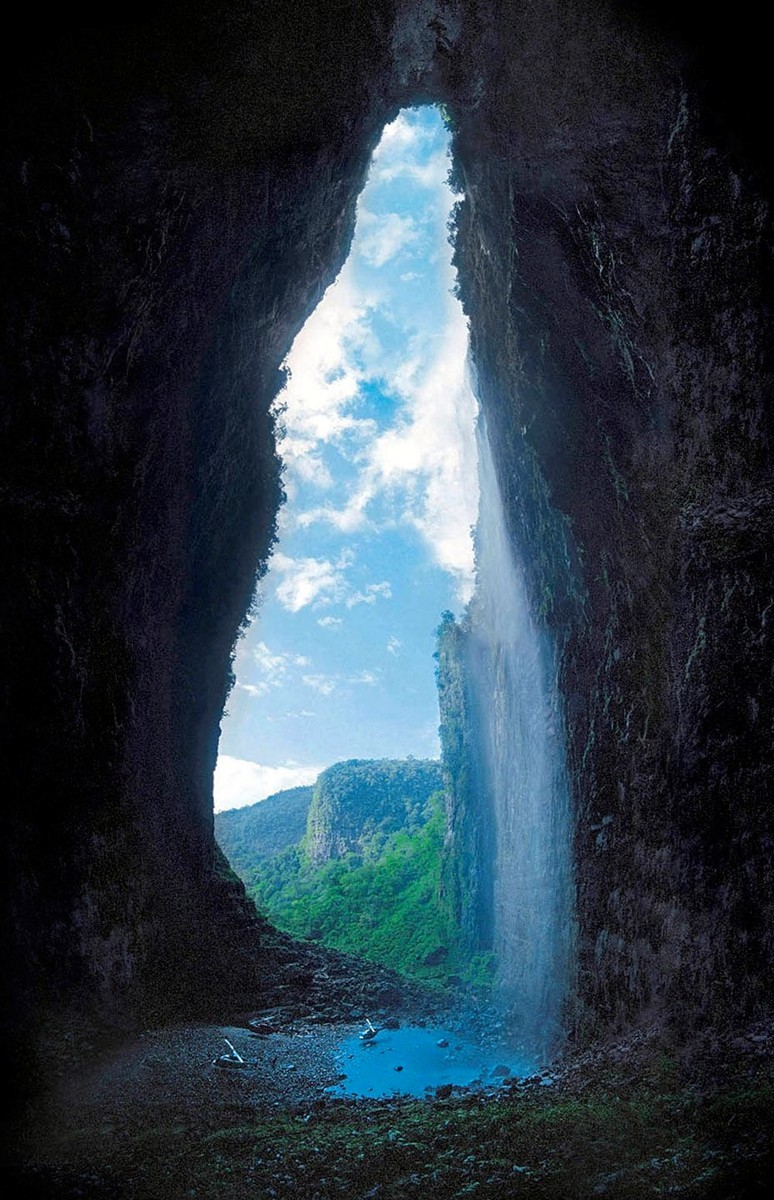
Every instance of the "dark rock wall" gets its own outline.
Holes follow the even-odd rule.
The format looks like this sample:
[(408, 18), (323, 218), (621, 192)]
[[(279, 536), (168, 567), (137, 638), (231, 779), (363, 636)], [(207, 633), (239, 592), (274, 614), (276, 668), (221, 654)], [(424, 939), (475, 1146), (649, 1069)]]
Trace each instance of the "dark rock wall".
[(384, 118), (384, 98), (372, 95), (390, 27), (378, 3), (369, 14), (341, 14), (334, 33), (322, 16), (301, 3), (262, 20), (250, 5), (196, 6), (150, 24), (77, 36), (27, 64), (8, 112), (11, 153), (5, 181), (8, 298), (3, 321), (3, 560), (13, 584), (2, 599), (7, 690), (2, 725), (7, 784), (2, 837), (10, 902), (8, 975), (26, 1012), (34, 996), (52, 1001), (82, 989), (87, 998), (168, 1008), (202, 989), (218, 968), (208, 876), (212, 854), (211, 781), (221, 712), (229, 683), (229, 652), (271, 542), (280, 490), (269, 406), (282, 381), (279, 366), (294, 336), (345, 257), (368, 157)]
[[(461, 214), (458, 261), (482, 400), (489, 419), (516, 544), (530, 571), (533, 604), (557, 635), (576, 821), (576, 870), (579, 934), (577, 1025), (586, 1031), (647, 1019), (721, 1019), (764, 1000), (771, 958), (771, 674), (771, 225), (759, 179), (703, 119), (677, 58), (636, 27), (574, 19), (567, 5), (522, 5), (481, 32), (483, 85), (472, 107), (458, 109), (457, 162), (468, 200)], [(522, 61), (501, 54), (502, 44), (522, 46)], [(523, 61), (542, 64), (528, 75)]]
[(639, 28), (621, 4), (420, 0), (265, 4), (201, 2), (113, 12), (95, 25), (76, 8), (58, 27), (23, 29), (7, 64), (3, 349), (2, 517), (5, 799), (2, 810), (8, 970), (20, 1010), (81, 994), (108, 1005), (171, 1007), (204, 990), (222, 993), (224, 972), (211, 930), (222, 909), (212, 867), (211, 777), (234, 637), (271, 542), (280, 493), (269, 410), (289, 343), (344, 259), (371, 146), (400, 102), (443, 98), (458, 122), (458, 174), (468, 190), (457, 251), (484, 404), (496, 429), (515, 536), (528, 556), (535, 603), (558, 636), (576, 809), (581, 1018), (589, 1027), (642, 1018), (679, 998), (713, 1011), (727, 1002), (730, 959), (739, 999), (753, 1000), (762, 977), (771, 846), (764, 798), (771, 753), (769, 555), (769, 208), (718, 114), (723, 98), (684, 51)]

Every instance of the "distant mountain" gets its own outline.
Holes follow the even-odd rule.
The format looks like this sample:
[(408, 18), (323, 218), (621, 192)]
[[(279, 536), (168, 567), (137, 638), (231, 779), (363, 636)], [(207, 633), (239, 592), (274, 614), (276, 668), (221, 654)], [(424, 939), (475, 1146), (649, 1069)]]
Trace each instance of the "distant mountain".
[(312, 786), (302, 786), (277, 792), (252, 805), (215, 814), (215, 837), (234, 870), (243, 877), (259, 861), (270, 858), (291, 846), (297, 845), (305, 835), (313, 791)]
[(276, 794), (250, 807), (215, 815), (216, 838), (261, 912), (282, 930), (388, 965), (414, 978), (441, 984), (454, 978), (487, 986), (491, 974), (488, 956), (473, 957), (460, 951), (458, 930), (445, 895), (443, 874), (446, 810), (441, 765), (433, 760), (351, 760), (338, 763), (321, 773), (313, 788), (298, 788)]
[(215, 832), (217, 840), (235, 870), (249, 869), (259, 860), (268, 858), (302, 842), (310, 861), (317, 864), (355, 852), (361, 852), (365, 842), (400, 831), (413, 832), (427, 820), (429, 797), (443, 789), (441, 766), (437, 761), (408, 758), (404, 760), (347, 760), (335, 764), (321, 773), (314, 785), (282, 790), (252, 805), (215, 814)]
[(427, 821), (429, 814), (428, 802), (433, 794), (444, 790), (440, 762), (410, 758), (402, 760), (349, 760), (335, 764), (321, 773), (315, 784), (309, 814), (304, 848), (310, 862), (316, 865), (353, 853), (362, 853), (366, 844), (370, 846), (399, 831), (412, 833)]

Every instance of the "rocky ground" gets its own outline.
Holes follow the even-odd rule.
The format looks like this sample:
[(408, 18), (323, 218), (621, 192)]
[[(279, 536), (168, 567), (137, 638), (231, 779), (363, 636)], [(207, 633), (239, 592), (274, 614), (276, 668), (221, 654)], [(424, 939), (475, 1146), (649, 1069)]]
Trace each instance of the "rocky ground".
[[(641, 1035), (568, 1058), (541, 1077), (475, 1091), (444, 1089), (424, 1100), (346, 1100), (331, 1098), (324, 1090), (338, 1075), (334, 1047), (363, 1021), (326, 1021), (320, 1013), (299, 1017), (292, 1007), (280, 1006), (241, 1016), (235, 1024), (191, 1023), (144, 1031), (119, 1044), (96, 1050), (62, 1080), (16, 1146), (19, 1193), (36, 1197), (195, 1200), (324, 1200), (335, 1196), (379, 1200), (401, 1197), (541, 1197), (571, 1200), (602, 1195), (621, 1199), (665, 1196), (741, 1200), (766, 1193), (773, 1176), (772, 1129), (774, 1038), (771, 1026), (756, 1026), (724, 1044), (709, 1036), (677, 1055), (656, 1036)], [(218, 1066), (215, 1060), (227, 1050), (226, 1037), (246, 1063), (245, 1067)], [(262, 1033), (250, 1032), (250, 1018), (261, 1021)]]

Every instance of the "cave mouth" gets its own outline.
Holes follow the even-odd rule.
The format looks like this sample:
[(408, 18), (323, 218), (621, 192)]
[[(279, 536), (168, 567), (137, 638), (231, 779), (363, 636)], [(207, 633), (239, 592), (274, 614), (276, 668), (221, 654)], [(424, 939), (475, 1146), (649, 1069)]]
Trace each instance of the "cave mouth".
[[(260, 619), (245, 632), (234, 655), (236, 682), (223, 728), (215, 780), (216, 836), (261, 911), (285, 932), (376, 961), (420, 982), (454, 990), (471, 988), (508, 1007), (515, 1038), (532, 1062), (547, 1058), (560, 1041), (571, 954), (569, 807), (551, 648), (530, 610), (526, 580), (507, 520), (486, 423), (480, 414), (468, 361), (468, 328), (457, 291), (451, 247), (458, 201), (451, 186), (450, 117), (439, 107), (405, 109), (384, 129), (359, 200), (351, 251), (340, 273), (297, 337), (286, 360), (287, 382), (274, 404), (286, 499), (279, 521), (279, 539), (259, 595)], [(475, 761), (462, 794), (447, 752), (462, 727)], [(449, 671), (469, 697), (462, 711), (449, 704)], [(478, 881), (464, 884), (452, 859), (463, 854)], [(465, 826), (482, 825), (471, 841)], [(458, 661), (449, 645), (459, 637)]]
[(473, 591), (474, 556), (471, 530), (477, 516), (476, 403), (466, 373), (468, 329), (457, 297), (449, 234), (456, 197), (450, 187), (450, 133), (438, 107), (404, 108), (384, 129), (359, 200), (352, 246), (342, 270), (296, 338), (285, 363), (288, 379), (274, 406), (286, 499), (279, 516), (278, 542), (258, 591), (260, 617), (238, 642), (234, 666), (236, 681), (222, 730), (215, 780), (215, 809), (230, 807), (289, 786), (309, 784), (330, 763), (351, 758), (438, 757), (437, 704), (432, 665), (434, 632), (445, 609), (461, 612)]
[[(456, 291), (450, 236), (457, 199), (452, 188), (449, 118), (438, 106), (403, 108), (384, 128), (358, 201), (352, 245), (342, 270), (298, 335), (286, 360), (287, 383), (274, 403), (286, 501), (280, 513), (277, 545), (255, 605), (260, 615), (236, 645), (235, 684), (223, 722), (215, 785), (216, 834), (261, 911), (286, 932), (370, 957), (417, 978), (441, 983), (466, 970), (456, 930), (438, 895), (446, 818), (438, 728), (438, 697), (435, 679), (436, 629), (450, 608), (461, 614), (474, 589), (473, 529), (478, 508), (476, 405), (467, 369), (468, 329)], [(260, 808), (251, 848), (226, 828), (244, 806)], [(346, 870), (350, 905), (332, 904)], [(330, 801), (339, 811), (334, 820), (318, 810)], [(316, 780), (329, 799), (310, 801)], [(313, 887), (307, 867), (320, 876)]]

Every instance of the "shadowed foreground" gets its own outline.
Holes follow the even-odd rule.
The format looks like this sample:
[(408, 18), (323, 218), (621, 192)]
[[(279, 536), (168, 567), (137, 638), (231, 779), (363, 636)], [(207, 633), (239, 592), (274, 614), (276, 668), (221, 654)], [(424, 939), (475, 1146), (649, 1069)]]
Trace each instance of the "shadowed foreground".
[[(570, 1060), (553, 1073), (477, 1092), (441, 1090), (429, 1100), (352, 1101), (327, 1098), (324, 1089), (335, 1077), (334, 1046), (354, 1026), (309, 1024), (274, 1011), (275, 1034), (252, 1039), (244, 1028), (200, 1024), (147, 1032), (133, 1042), (104, 1054), (68, 1082), (29, 1138), (24, 1178), (33, 1195), (218, 1200), (345, 1196), (388, 1200), (400, 1197), (544, 1197), (550, 1200), (608, 1195), (619, 1200), (669, 1196), (739, 1200), (764, 1194), (773, 1166), (770, 1113), (774, 1097), (771, 1028), (758, 1027), (724, 1047), (710, 1043), (678, 1056), (656, 1038), (640, 1037)], [(227, 1035), (249, 1064), (245, 1070), (223, 1070), (211, 1064)]]

